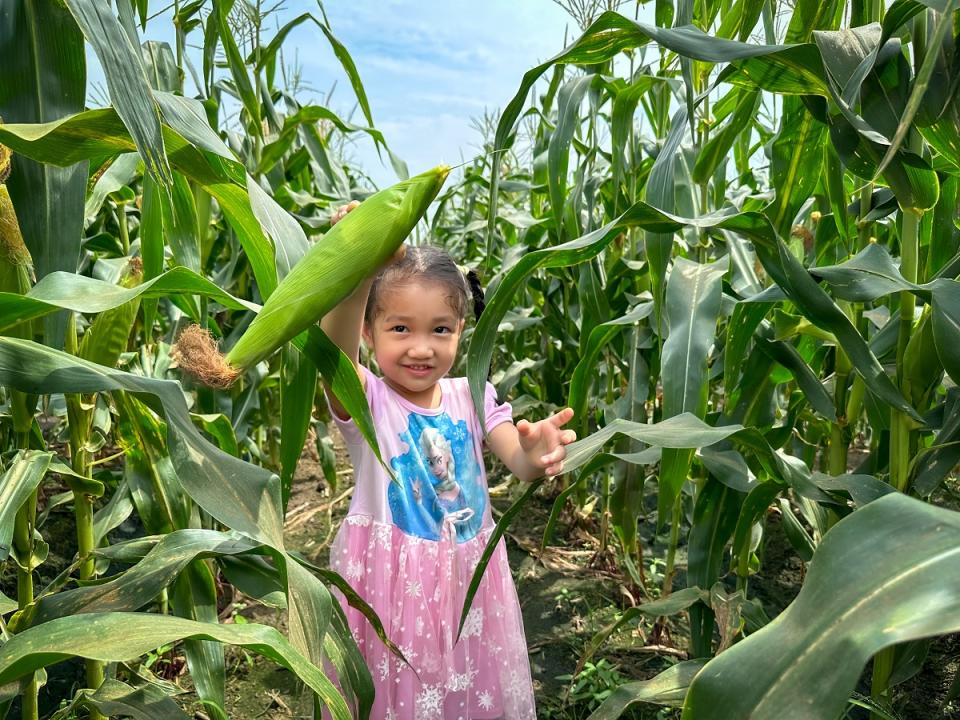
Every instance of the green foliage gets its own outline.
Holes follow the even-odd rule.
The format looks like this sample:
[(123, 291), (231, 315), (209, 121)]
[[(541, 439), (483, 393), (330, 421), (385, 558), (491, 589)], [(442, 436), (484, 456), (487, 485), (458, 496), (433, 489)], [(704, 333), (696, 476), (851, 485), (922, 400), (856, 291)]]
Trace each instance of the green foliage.
[[(929, 646), (914, 640), (956, 630), (956, 509), (938, 507), (960, 461), (958, 399), (960, 328), (960, 86), (957, 1), (829, 4), (657, 2), (654, 25), (580, 7), (581, 37), (524, 75), (500, 117), (481, 120), (484, 149), (427, 212), (431, 237), (486, 277), (487, 309), (469, 337), (462, 364), (479, 410), (488, 376), (522, 417), (573, 405), (581, 439), (571, 447), (542, 543), (554, 540), (568, 504), (596, 527), (600, 561), (615, 560), (630, 607), (587, 643), (563, 707), (543, 708), (559, 717), (839, 717), (855, 706), (887, 718), (897, 704), (894, 686), (918, 668)], [(0, 142), (14, 152), (8, 192), (37, 273), (0, 292), (0, 547), (7, 595), (0, 595), (0, 715), (14, 692), (33, 720), (46, 666), (69, 657), (85, 658), (85, 683), (54, 717), (175, 717), (183, 711), (163, 686), (129, 672), (110, 678), (103, 663), (139, 653), (148, 664), (170, 648), (183, 649), (198, 694), (213, 717), (225, 717), (223, 642), (237, 644), (292, 669), (337, 717), (369, 715), (373, 682), (327, 586), (336, 587), (398, 654), (370, 607), (340, 577), (288, 551), (282, 518), (322, 377), (376, 448), (376, 432), (352, 364), (316, 327), (291, 331), (280, 354), (258, 350), (236, 388), (213, 391), (180, 376), (169, 349), (188, 318), (233, 350), (261, 308), (328, 227), (331, 207), (371, 192), (338, 152), (350, 135), (373, 141), (404, 179), (408, 173), (375, 125), (357, 65), (324, 18), (301, 14), (267, 38), (265, 18), (250, 6), (222, 0), (177, 4), (174, 47), (139, 43), (137, 26), (152, 22), (147, 2), (28, 3), (15, 0), (0, 18), (0, 54), (16, 65), (0, 77)], [(289, 31), (307, 21), (319, 27), (348, 78), (366, 125), (354, 125), (321, 105), (305, 105), (277, 71)], [(761, 548), (775, 515), (807, 572), (799, 598), (770, 622), (753, 580), (766, 569)], [(612, 633), (644, 622), (680, 644), (663, 673), (639, 681), (599, 654)], [(253, 623), (220, 624), (218, 574), (255, 599), (288, 612), (288, 638)], [(56, 502), (75, 506), (78, 555), (53, 583), (39, 586), (50, 548), (43, 520)], [(105, 66), (111, 106), (85, 110), (84, 37)], [(493, 548), (545, 482), (530, 483), (501, 517), (469, 588), (464, 618)], [(134, 513), (149, 537), (114, 543), (110, 532)], [(38, 495), (57, 475), (70, 488), (38, 515)], [(856, 695), (854, 686), (873, 656), (872, 699)], [(325, 432), (318, 428), (326, 477), (337, 478)], [(326, 676), (324, 648), (331, 650), (338, 688)], [(200, 43), (199, 74), (189, 60), (188, 43)]]

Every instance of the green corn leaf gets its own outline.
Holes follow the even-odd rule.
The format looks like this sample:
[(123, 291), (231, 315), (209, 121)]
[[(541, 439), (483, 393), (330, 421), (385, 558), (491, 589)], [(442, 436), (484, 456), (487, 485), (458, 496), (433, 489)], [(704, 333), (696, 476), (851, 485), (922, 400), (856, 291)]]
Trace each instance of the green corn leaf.
[[(126, 350), (130, 335), (133, 329), (140, 303), (138, 297), (123, 304), (99, 314), (92, 324), (85, 331), (79, 347), (78, 355), (84, 359), (112, 367), (116, 365), (122, 352)], [(142, 280), (138, 269), (129, 265), (122, 281), (124, 287), (134, 287)]]
[[(262, 296), (268, 296), (277, 285), (277, 274), (273, 248), (251, 208), (249, 194), (237, 183), (244, 183), (245, 175), (240, 165), (200, 146), (193, 145), (177, 132), (165, 126), (163, 130), (168, 157), (173, 166), (201, 185), (205, 191), (216, 199), (240, 242), (251, 265)], [(81, 113), (63, 120), (43, 125), (26, 125), (0, 124), (0, 141), (17, 151), (45, 163), (68, 164), (95, 156), (127, 153), (136, 148), (114, 109), (109, 108)], [(180, 120), (193, 124), (197, 136), (213, 132), (185, 110)]]
[(345, 702), (329, 679), (274, 628), (257, 624), (235, 625), (213, 625), (170, 616), (132, 613), (94, 613), (81, 616), (60, 618), (26, 630), (13, 637), (0, 648), (0, 686), (39, 669), (72, 657), (83, 657), (106, 662), (124, 660), (145, 654), (163, 645), (188, 638), (197, 638), (238, 645), (274, 661), (293, 672), (323, 699), (334, 718), (350, 720), (351, 714)]
[(120, 117), (134, 139), (148, 171), (161, 185), (169, 185), (172, 179), (165, 152), (159, 114), (145, 72), (139, 47), (131, 41), (106, 3), (95, 0), (66, 0), (66, 4), (99, 58), (105, 74), (110, 95)]
[[(766, 718), (772, 714), (784, 719), (839, 716), (868, 659), (884, 647), (925, 636), (956, 632), (960, 627), (960, 609), (956, 604), (960, 534), (960, 515), (895, 493), (875, 500), (836, 524), (819, 543), (798, 598), (771, 623), (709, 662), (692, 682), (684, 706), (684, 718)], [(825, 663), (835, 670), (824, 676)]]
[(594, 75), (584, 75), (570, 80), (561, 87), (558, 94), (558, 118), (556, 127), (551, 135), (548, 147), (548, 184), (551, 207), (556, 233), (559, 238), (564, 238), (564, 216), (567, 207), (566, 188), (569, 161), (570, 147), (574, 134), (580, 123), (580, 107), (585, 93), (594, 81)]
[[(712, 346), (719, 314), (722, 291), (721, 282), (730, 262), (726, 257), (708, 265), (702, 265), (677, 257), (668, 281), (666, 296), (666, 315), (669, 328), (669, 336), (664, 344), (661, 357), (663, 394), (663, 412), (665, 420), (686, 412), (702, 418), (706, 410), (708, 390), (708, 356)], [(683, 485), (687, 478), (693, 454), (692, 449), (671, 448), (664, 451), (661, 463), (658, 498), (658, 517), (661, 523), (666, 521)]]
[(529, 483), (523, 494), (503, 514), (499, 519), (478, 561), (466, 593), (457, 631), (458, 641), (471, 606), (473, 599), (483, 579), (485, 570), (498, 544), (511, 523), (524, 507), (529, 499), (545, 480), (545, 478), (541, 478)]
[(51, 716), (51, 720), (65, 720), (71, 717), (78, 707), (94, 707), (108, 717), (115, 715), (132, 718), (134, 720), (189, 720), (190, 716), (186, 715), (179, 705), (157, 685), (147, 684), (135, 687), (113, 679), (106, 679), (100, 687), (93, 691), (87, 689), (81, 690), (67, 707)]
[[(709, 479), (698, 491), (688, 545), (688, 565), (687, 586), (696, 589), (712, 587), (719, 578), (721, 565), (727, 543), (733, 536), (745, 495), (714, 479)], [(714, 612), (702, 600), (690, 607), (691, 642), (692, 654), (699, 658), (712, 656), (712, 639), (714, 627)]]
[[(216, 720), (229, 720), (225, 709), (225, 682), (226, 670), (223, 644), (214, 641), (198, 639), (186, 639), (184, 643), (184, 652), (187, 659), (188, 668), (198, 696), (204, 703), (205, 711)], [(205, 623), (219, 624), (216, 580), (210, 567), (201, 560), (194, 560), (185, 567), (183, 572), (174, 581), (171, 593), (173, 612), (180, 617)]]
[(744, 88), (734, 88), (730, 93), (736, 93), (737, 99), (735, 109), (719, 132), (711, 136), (699, 153), (690, 178), (697, 183), (704, 183), (713, 175), (720, 163), (726, 159), (735, 141), (753, 121), (760, 102), (759, 92)]
[(783, 99), (783, 115), (779, 131), (772, 147), (771, 178), (776, 195), (775, 200), (765, 211), (774, 227), (782, 237), (789, 237), (796, 213), (813, 191), (819, 180), (819, 169), (823, 153), (822, 146), (827, 134), (825, 126), (814, 119), (798, 97), (788, 96)]
[(281, 414), (280, 422), (281, 442), (280, 452), (282, 469), (281, 478), (283, 505), (285, 511), (291, 494), (294, 474), (309, 430), (317, 382), (317, 369), (307, 356), (303, 356), (291, 347), (283, 349), (282, 358), (280, 394)]
[(627, 326), (639, 322), (649, 316), (653, 309), (653, 303), (643, 301), (622, 317), (604, 323), (592, 329), (586, 343), (581, 351), (581, 356), (574, 370), (570, 385), (569, 404), (575, 411), (575, 417), (585, 421), (587, 412), (588, 396), (593, 379), (596, 358), (602, 349)]
[[(824, 94), (822, 64), (813, 46), (786, 47), (748, 44), (722, 38), (711, 37), (694, 27), (663, 28), (635, 22), (611, 10), (599, 16), (581, 36), (559, 54), (526, 72), (517, 91), (502, 113), (494, 141), (494, 150), (504, 150), (512, 145), (515, 126), (522, 112), (532, 85), (546, 70), (557, 64), (597, 64), (610, 59), (625, 50), (643, 46), (652, 41), (684, 57), (715, 63), (761, 57), (759, 63), (762, 69), (775, 76), (790, 74), (798, 91), (804, 94), (819, 91)], [(488, 234), (493, 235), (496, 217), (501, 157), (497, 154), (491, 163), (491, 198), (488, 211)]]
[(163, 535), (142, 560), (113, 579), (100, 584), (76, 588), (40, 598), (25, 619), (27, 625), (39, 625), (55, 618), (94, 612), (134, 611), (150, 603), (186, 569), (194, 559), (246, 553), (259, 547), (259, 543), (236, 533), (226, 533), (209, 530), (183, 529)]
[[(0, 337), (0, 382), (25, 392), (44, 394), (63, 392), (84, 393), (123, 390), (152, 400), (163, 413), (166, 425), (169, 454), (182, 487), (199, 506), (223, 524), (277, 550), (277, 559), (285, 566), (292, 642), (304, 653), (318, 653), (316, 638), (325, 636), (329, 619), (330, 595), (324, 586), (309, 573), (290, 561), (284, 550), (283, 527), (279, 481), (273, 473), (227, 455), (207, 442), (193, 424), (178, 383), (130, 374), (89, 363), (31, 342)], [(219, 639), (215, 634), (202, 639)]]
[(60, 309), (92, 314), (109, 312), (144, 297), (158, 298), (181, 294), (186, 295), (196, 294), (211, 298), (231, 309), (258, 311), (259, 306), (234, 297), (201, 276), (185, 268), (174, 268), (159, 276), (131, 288), (127, 288), (76, 274), (59, 272), (50, 275), (37, 284), (26, 296), (0, 292), (0, 331), (31, 319), (42, 317)]
[(223, 48), (232, 77), (240, 100), (248, 116), (247, 131), (254, 135), (263, 137), (263, 129), (261, 121), (260, 105), (249, 76), (243, 59), (227, 20), (230, 9), (233, 4), (233, 0), (213, 0), (213, 14), (216, 19), (219, 41)]
[(43, 479), (53, 457), (53, 453), (37, 451), (20, 451), (0, 479), (0, 561), (5, 560), (9, 557), (12, 545), (15, 517), (17, 513)]
[[(181, 88), (180, 72), (172, 49), (168, 43), (155, 41), (144, 41), (140, 47), (145, 69), (151, 89), (157, 91), (178, 92)], [(134, 28), (132, 41), (136, 44), (136, 32)]]
[(877, 168), (876, 175), (881, 175), (893, 159), (900, 148), (927, 92), (930, 81), (940, 56), (939, 50), (948, 30), (953, 28), (952, 10), (957, 6), (957, 0), (948, 0), (943, 12), (939, 17), (927, 49), (926, 55), (914, 81), (910, 96), (904, 109), (891, 142)]
[[(152, 280), (164, 271), (165, 237), (172, 222), (172, 213), (167, 188), (163, 188), (148, 174), (143, 180), (143, 198), (140, 229), (140, 250), (143, 261), (143, 276), (145, 280)], [(159, 301), (148, 297), (143, 303), (144, 326), (153, 328)]]
[(960, 382), (960, 355), (956, 352), (960, 342), (960, 281), (943, 281), (934, 288), (932, 299), (932, 324), (933, 336), (938, 356), (942, 365), (954, 383)]
[(87, 227), (94, 221), (108, 195), (121, 189), (131, 184), (136, 176), (140, 158), (138, 153), (127, 153), (117, 156), (107, 169), (98, 178), (87, 198), (84, 209), (85, 223)]
[[(644, 193), (644, 200), (650, 205), (668, 213), (676, 212), (677, 208), (677, 172), (680, 144), (687, 128), (686, 110), (679, 110), (671, 120), (670, 131), (663, 144), (648, 177)], [(664, 309), (664, 285), (666, 278), (666, 273), (673, 250), (673, 232), (662, 233), (645, 232), (643, 238), (645, 255), (650, 265), (650, 269), (657, 322), (659, 332)]]
[(681, 706), (692, 680), (705, 664), (703, 660), (688, 660), (676, 664), (649, 680), (626, 683), (620, 686), (589, 716), (588, 720), (613, 720), (620, 717), (631, 706), (642, 703), (672, 706)]

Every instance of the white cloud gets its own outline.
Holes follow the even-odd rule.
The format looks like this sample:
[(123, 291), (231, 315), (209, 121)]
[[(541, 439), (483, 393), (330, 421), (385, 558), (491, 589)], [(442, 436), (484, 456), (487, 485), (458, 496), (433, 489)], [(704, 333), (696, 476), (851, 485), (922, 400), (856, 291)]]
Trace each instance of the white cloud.
[[(383, 131), (393, 150), (407, 161), (412, 171), (429, 167), (442, 161), (453, 164), (473, 155), (480, 140), (470, 121), (488, 109), (502, 108), (513, 97), (525, 72), (562, 49), (565, 29), (574, 25), (564, 11), (551, 0), (490, 0), (481, 4), (458, 0), (416, 3), (393, 0), (357, 0), (349, 4), (327, 5), (327, 12), (335, 35), (346, 45), (361, 75), (377, 127)], [(313, 27), (302, 40), (294, 32), (288, 41), (317, 51), (298, 55), (313, 87), (327, 87), (333, 77), (344, 78), (339, 63), (318, 31)], [(355, 147), (355, 155), (378, 184), (388, 184), (394, 180), (391, 168), (381, 166), (371, 144), (365, 142)], [(343, 112), (353, 103), (348, 86), (341, 80), (332, 105)], [(291, 14), (307, 9), (293, 8)]]

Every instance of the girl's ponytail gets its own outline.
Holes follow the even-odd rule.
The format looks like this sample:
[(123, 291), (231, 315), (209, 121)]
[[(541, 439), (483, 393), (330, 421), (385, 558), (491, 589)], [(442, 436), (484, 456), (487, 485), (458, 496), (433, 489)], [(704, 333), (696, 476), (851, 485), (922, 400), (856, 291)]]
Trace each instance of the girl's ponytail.
[(485, 307), (485, 302), (484, 293), (480, 283), (479, 277), (473, 269), (465, 271), (465, 275), (467, 282), (473, 301), (475, 318), (479, 319)]

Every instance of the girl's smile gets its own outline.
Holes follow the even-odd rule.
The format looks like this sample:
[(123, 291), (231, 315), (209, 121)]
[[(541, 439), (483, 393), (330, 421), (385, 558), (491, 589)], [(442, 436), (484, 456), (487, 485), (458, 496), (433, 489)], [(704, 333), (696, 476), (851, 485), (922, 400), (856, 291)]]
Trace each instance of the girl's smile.
[(372, 350), (382, 373), (388, 384), (408, 401), (425, 408), (435, 408), (440, 402), (437, 382), (447, 374), (453, 364), (464, 322), (454, 310), (445, 288), (439, 283), (414, 281), (395, 285), (383, 293), (379, 313), (364, 329), (364, 338)]

